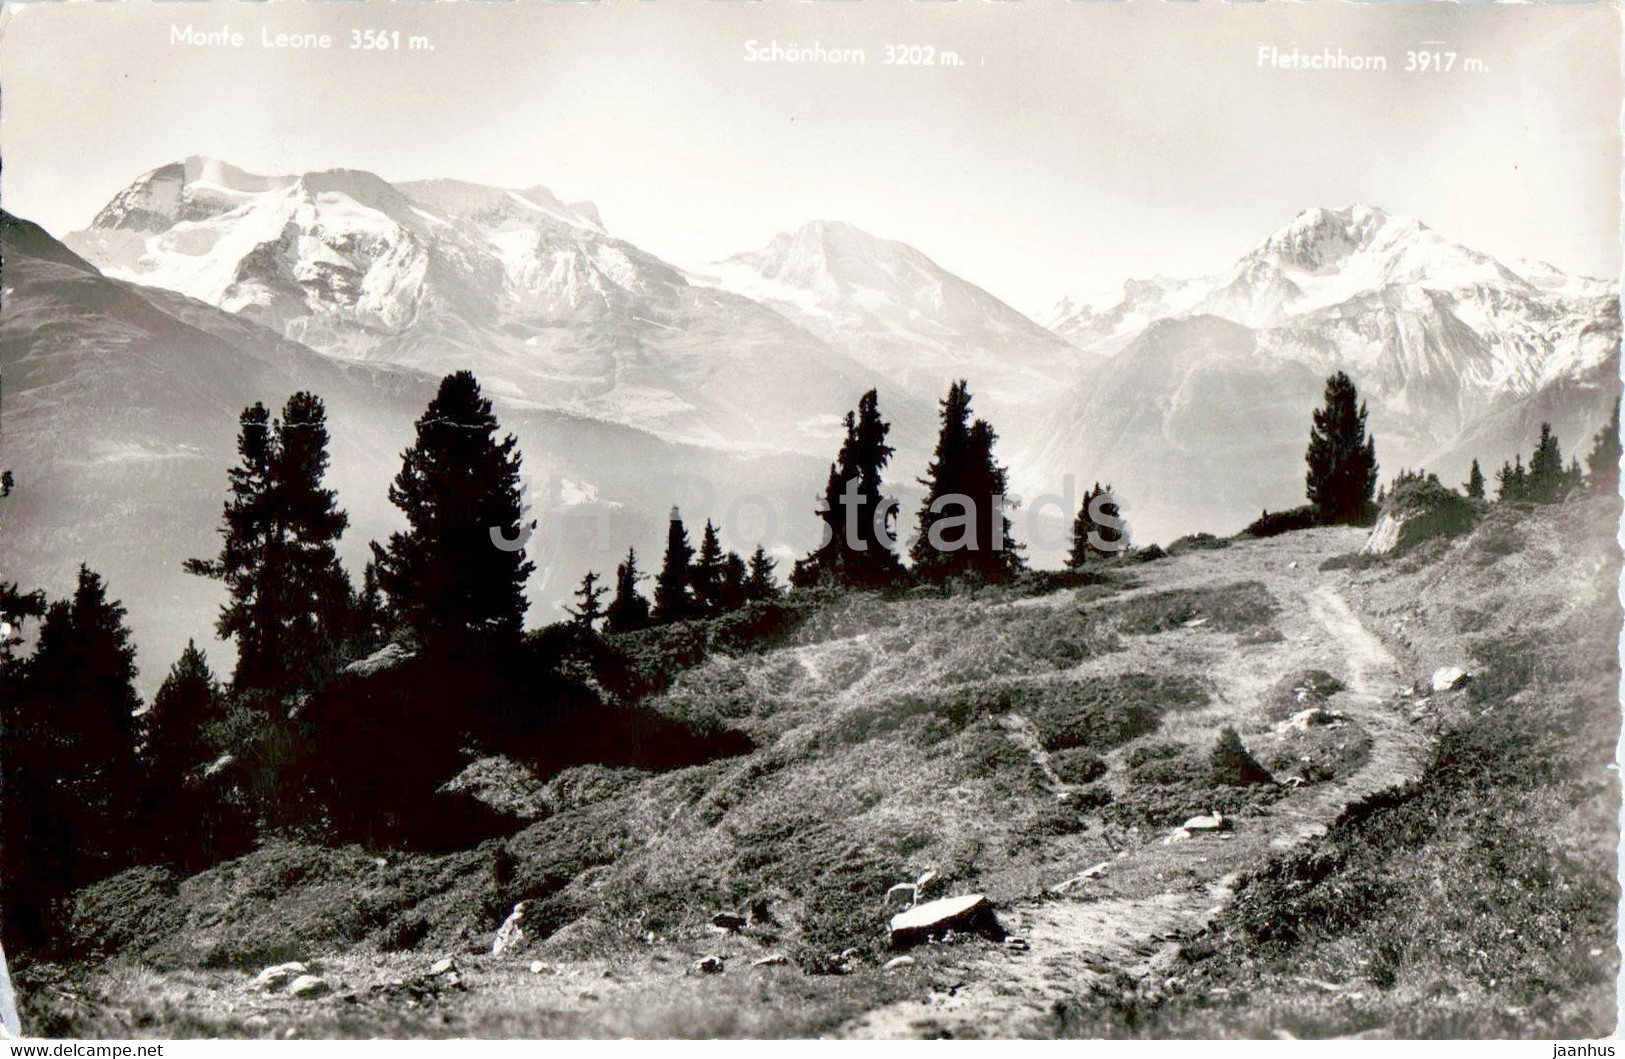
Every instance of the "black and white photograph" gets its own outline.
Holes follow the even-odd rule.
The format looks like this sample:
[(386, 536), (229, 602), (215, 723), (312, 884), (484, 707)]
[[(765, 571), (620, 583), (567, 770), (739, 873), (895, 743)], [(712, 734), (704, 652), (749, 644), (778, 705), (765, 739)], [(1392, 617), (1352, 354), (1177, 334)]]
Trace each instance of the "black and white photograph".
[(102, 3), (0, 4), (0, 1035), (16, 1057), (29, 1041), (517, 1039), (1512, 1039), (1579, 1056), (1616, 1034), (1619, 990), (1622, 46), (1619, 4), (1104, 3), (1081, 0)]

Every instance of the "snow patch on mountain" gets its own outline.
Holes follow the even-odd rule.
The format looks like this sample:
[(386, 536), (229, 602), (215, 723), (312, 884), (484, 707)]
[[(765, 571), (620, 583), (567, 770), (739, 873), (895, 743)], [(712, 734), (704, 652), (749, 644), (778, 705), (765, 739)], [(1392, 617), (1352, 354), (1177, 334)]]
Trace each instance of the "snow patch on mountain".
[(935, 394), (957, 377), (970, 377), (977, 392), (996, 403), (1014, 404), (1050, 389), (1075, 373), (1079, 357), (1045, 328), (981, 288), (944, 269), (920, 250), (900, 241), (883, 239), (845, 222), (819, 220), (777, 235), (760, 249), (691, 269), (690, 279), (766, 303), (816, 336), (851, 352), (868, 369), (918, 393)]

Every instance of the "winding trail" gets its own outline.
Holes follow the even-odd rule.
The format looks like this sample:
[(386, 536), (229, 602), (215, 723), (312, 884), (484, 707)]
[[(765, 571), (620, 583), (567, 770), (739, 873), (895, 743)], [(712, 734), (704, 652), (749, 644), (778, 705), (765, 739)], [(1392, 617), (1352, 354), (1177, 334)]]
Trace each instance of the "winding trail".
[[(1335, 708), (1365, 729), (1372, 742), (1368, 763), (1342, 780), (1298, 789), (1227, 832), (1164, 846), (1155, 835), (1120, 853), (1102, 878), (1070, 889), (1065, 896), (1024, 900), (998, 911), (1005, 928), (1029, 942), (1030, 952), (972, 946), (943, 949), (947, 986), (925, 997), (875, 1009), (843, 1025), (839, 1037), (917, 1038), (923, 1036), (1033, 1037), (1053, 1035), (1058, 1007), (1100, 982), (1168, 975), (1182, 943), (1222, 911), (1241, 872), (1262, 864), (1268, 856), (1320, 836), (1346, 805), (1415, 776), (1428, 740), (1397, 707), (1403, 662), (1361, 622), (1336, 587), (1338, 576), (1293, 567), (1258, 571), (1281, 606), (1281, 627), (1294, 633), (1278, 649), (1261, 654), (1230, 650), (1215, 660), (1214, 681), (1223, 690), (1212, 710), (1233, 715), (1258, 702), (1264, 691), (1286, 674), (1313, 667), (1342, 671), (1346, 689), (1334, 697)], [(1004, 721), (1017, 745), (1037, 744), (1023, 717)], [(1203, 633), (1183, 630), (1167, 635), (1173, 650)], [(1201, 564), (1191, 571), (1194, 583), (1211, 582), (1212, 571)]]

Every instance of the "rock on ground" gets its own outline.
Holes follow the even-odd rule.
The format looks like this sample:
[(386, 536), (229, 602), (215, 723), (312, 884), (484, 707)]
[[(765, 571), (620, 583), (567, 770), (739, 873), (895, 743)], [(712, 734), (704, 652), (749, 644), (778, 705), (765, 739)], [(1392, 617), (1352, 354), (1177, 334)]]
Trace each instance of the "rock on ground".
[(970, 894), (927, 902), (896, 915), (889, 921), (890, 941), (893, 948), (902, 948), (914, 945), (949, 931), (982, 933), (1000, 939), (1004, 935), (988, 898), (982, 894)]
[(256, 987), (273, 991), (281, 989), (299, 977), (307, 975), (308, 971), (307, 965), (301, 962), (294, 961), (268, 967), (259, 972), (254, 981)]
[(1434, 673), (1431, 680), (1432, 690), (1436, 693), (1441, 693), (1456, 689), (1468, 682), (1469, 676), (1466, 670), (1459, 666), (1447, 666), (1438, 668)]

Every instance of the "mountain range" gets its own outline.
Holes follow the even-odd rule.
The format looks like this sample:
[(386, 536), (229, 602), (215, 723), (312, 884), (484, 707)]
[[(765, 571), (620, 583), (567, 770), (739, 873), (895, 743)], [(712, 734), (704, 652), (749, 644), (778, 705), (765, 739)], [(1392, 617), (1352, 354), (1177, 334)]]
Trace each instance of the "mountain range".
[[(653, 566), (668, 504), (682, 500), (692, 521), (718, 517), (748, 493), (772, 500), (784, 560), (806, 547), (781, 527), (804, 533), (846, 410), (876, 386), (897, 447), (890, 483), (912, 499), (935, 436), (936, 402), (953, 378), (969, 378), (977, 413), (992, 420), (1019, 493), (1058, 492), (1064, 476), (1114, 481), (1141, 541), (1199, 530), (1231, 532), (1260, 511), (1301, 504), (1304, 438), (1327, 373), (1348, 370), (1368, 402), (1384, 476), (1422, 464), (1458, 481), (1475, 455), (1488, 471), (1531, 445), (1540, 420), (1552, 420), (1569, 452), (1582, 450), (1618, 394), (1619, 313), (1615, 286), (1536, 263), (1500, 263), (1411, 220), (1368, 207), (1307, 210), (1217, 275), (1129, 282), (1109, 305), (1061, 304), (1041, 325), (912, 247), (836, 221), (816, 221), (719, 262), (677, 266), (616, 236), (591, 204), (564, 202), (545, 188), (503, 189), (447, 180), (394, 183), (354, 169), (264, 177), (200, 156), (153, 169), (113, 197), (86, 229), (57, 239), (24, 221), (5, 222), (0, 349), (5, 384), (4, 461), (20, 484), (1, 510), (0, 566), (60, 592), (80, 559), (92, 561), (129, 605), (151, 680), (188, 637), (207, 638), (219, 588), (179, 574), (179, 560), (211, 551), (241, 406), (308, 387), (327, 399), (334, 430), (333, 480), (353, 519), (344, 554), (356, 570), (366, 543), (399, 524), (383, 493), (439, 374), (472, 368), (519, 439), (538, 514), (593, 514), (534, 537), (533, 621), (545, 621), (587, 567), (604, 571), (634, 543)], [(745, 528), (730, 544), (748, 550), (766, 527)], [(1033, 551), (1036, 565), (1055, 565), (1062, 553)]]

